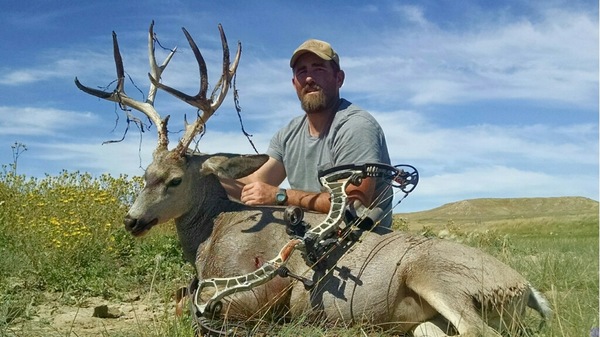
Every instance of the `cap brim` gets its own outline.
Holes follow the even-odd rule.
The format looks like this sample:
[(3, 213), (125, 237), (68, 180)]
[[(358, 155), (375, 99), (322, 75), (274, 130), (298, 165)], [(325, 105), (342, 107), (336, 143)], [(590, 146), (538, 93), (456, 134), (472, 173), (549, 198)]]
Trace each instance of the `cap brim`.
[(290, 61), (290, 67), (293, 68), (295, 64), (299, 57), (307, 53), (311, 53), (314, 54), (320, 58), (324, 60), (329, 61), (333, 60), (332, 58), (325, 54), (317, 52), (313, 50), (305, 49), (300, 49), (295, 52), (292, 57)]

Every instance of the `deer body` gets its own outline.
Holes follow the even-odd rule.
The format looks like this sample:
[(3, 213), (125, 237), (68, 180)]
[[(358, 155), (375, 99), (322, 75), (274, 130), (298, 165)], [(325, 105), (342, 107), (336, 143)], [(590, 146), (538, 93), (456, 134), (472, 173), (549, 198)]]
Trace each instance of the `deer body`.
[[(513, 329), (523, 324), (520, 320), (528, 303), (545, 317), (550, 313), (547, 304), (520, 274), (493, 257), (473, 248), (450, 241), (430, 238), (384, 229), (364, 233), (359, 242), (342, 244), (328, 259), (327, 269), (312, 270), (296, 251), (286, 265), (293, 272), (318, 281), (314, 289), (308, 292), (300, 282), (278, 277), (248, 292), (234, 294), (227, 302), (225, 311), (229, 317), (246, 318), (260, 318), (268, 312), (295, 317), (310, 317), (321, 320), (376, 324), (402, 332), (411, 331), (421, 323), (442, 317), (443, 331), (455, 329), (462, 334), (483, 332), (489, 325), (498, 329)], [(265, 158), (261, 156), (234, 157), (198, 155), (187, 155), (184, 160), (176, 160), (183, 168), (174, 167), (172, 156), (163, 156), (149, 166), (146, 173), (147, 184), (127, 215), (126, 226), (133, 233), (142, 233), (151, 225), (166, 221), (164, 208), (178, 211), (173, 214), (186, 259), (195, 265), (199, 278), (232, 277), (256, 270), (263, 262), (272, 259), (290, 239), (286, 233), (282, 207), (249, 207), (229, 199), (216, 175), (238, 178), (239, 172), (228, 172), (223, 167), (231, 161), (250, 161), (259, 166)], [(175, 177), (180, 175), (166, 172), (165, 168), (175, 172), (185, 172), (178, 186), (155, 188), (152, 177)], [(306, 212), (305, 222), (318, 224), (326, 215)], [(159, 205), (148, 200), (159, 200)]]
[[(497, 330), (519, 330), (526, 305), (532, 308), (546, 318), (551, 314), (546, 301), (521, 275), (496, 259), (478, 250), (452, 242), (377, 228), (372, 232), (365, 232), (357, 242), (343, 241), (318, 269), (309, 267), (299, 252), (292, 252), (286, 262), (290, 272), (317, 281), (316, 286), (309, 291), (290, 277), (276, 277), (257, 287), (227, 297), (223, 315), (228, 317), (261, 318), (266, 314), (350, 323), (369, 322), (400, 332), (409, 332), (416, 336), (444, 336), (449, 334), (464, 336), (499, 336)], [(124, 91), (125, 72), (116, 37), (113, 32), (114, 55), (117, 71), (117, 88), (111, 93), (84, 86), (75, 78), (77, 87), (88, 94), (118, 103), (131, 121), (142, 124), (141, 120), (131, 116), (128, 107), (143, 112), (156, 127), (158, 134), (158, 144), (144, 178), (146, 183), (125, 218), (125, 228), (135, 236), (141, 236), (156, 225), (174, 218), (185, 259), (195, 265), (198, 278), (231, 277), (253, 272), (278, 255), (290, 240), (285, 228), (284, 207), (250, 207), (229, 199), (218, 178), (238, 179), (251, 173), (267, 160), (265, 155), (244, 156), (225, 154), (208, 155), (188, 153), (188, 147), (223, 101), (237, 68), (241, 51), (240, 43), (234, 61), (230, 64), (228, 47), (223, 30), (219, 25), (223, 50), (223, 73), (211, 95), (207, 98), (208, 83), (206, 65), (196, 45), (187, 31), (183, 30), (198, 62), (201, 80), (199, 93), (193, 97), (160, 83), (160, 76), (176, 50), (170, 53), (160, 67), (157, 63), (154, 54), (153, 22), (147, 35), (150, 64), (150, 88), (145, 102), (132, 100)], [(186, 123), (184, 133), (176, 147), (169, 151), (167, 123), (170, 117), (161, 118), (154, 108), (154, 98), (160, 88), (202, 111), (191, 125)], [(304, 220), (310, 224), (319, 224), (327, 215), (306, 212)]]

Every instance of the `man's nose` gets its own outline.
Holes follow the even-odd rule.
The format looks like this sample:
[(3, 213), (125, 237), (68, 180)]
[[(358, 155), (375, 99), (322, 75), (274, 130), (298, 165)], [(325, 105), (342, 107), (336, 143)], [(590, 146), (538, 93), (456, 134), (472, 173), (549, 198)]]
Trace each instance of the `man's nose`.
[(311, 85), (315, 83), (315, 81), (312, 75), (311, 74), (307, 74), (307, 75), (304, 80), (305, 84)]

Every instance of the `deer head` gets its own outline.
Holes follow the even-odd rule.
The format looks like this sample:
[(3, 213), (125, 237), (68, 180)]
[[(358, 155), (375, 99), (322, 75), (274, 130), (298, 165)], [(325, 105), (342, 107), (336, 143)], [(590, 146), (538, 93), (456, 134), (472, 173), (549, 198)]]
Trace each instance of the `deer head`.
[[(195, 96), (190, 96), (160, 82), (162, 73), (175, 53), (176, 49), (172, 50), (160, 66), (156, 62), (154, 46), (153, 21), (149, 27), (148, 46), (150, 69), (149, 75), (150, 85), (146, 101), (135, 100), (127, 95), (124, 88), (125, 74), (116, 34), (113, 31), (113, 46), (117, 75), (117, 85), (114, 91), (108, 92), (84, 86), (75, 77), (75, 84), (81, 90), (89, 94), (118, 104), (126, 112), (128, 107), (144, 114), (156, 127), (158, 135), (158, 143), (153, 155), (153, 161), (146, 170), (145, 175), (146, 185), (136, 200), (125, 219), (126, 229), (137, 235), (141, 235), (157, 224), (182, 215), (190, 203), (183, 199), (194, 193), (191, 181), (199, 174), (198, 165), (190, 165), (192, 159), (187, 153), (189, 145), (197, 135), (203, 131), (205, 124), (222, 103), (227, 94), (238, 65), (241, 53), (241, 43), (238, 42), (237, 54), (231, 64), (229, 49), (225, 35), (221, 25), (218, 26), (220, 33), (223, 51), (222, 75), (208, 98), (207, 94), (209, 86), (206, 63), (196, 44), (186, 29), (182, 28), (199, 66), (200, 78), (200, 90)], [(190, 124), (185, 119), (184, 132), (177, 145), (171, 150), (167, 149), (169, 143), (167, 126), (169, 115), (162, 119), (153, 105), (158, 88), (197, 108), (198, 112), (195, 121)]]

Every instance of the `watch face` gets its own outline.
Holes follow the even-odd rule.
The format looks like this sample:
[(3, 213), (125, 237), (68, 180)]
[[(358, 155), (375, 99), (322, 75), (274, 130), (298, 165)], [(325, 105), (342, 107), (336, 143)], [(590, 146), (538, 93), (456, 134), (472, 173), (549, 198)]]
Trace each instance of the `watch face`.
[(282, 205), (287, 201), (287, 195), (285, 190), (283, 189), (281, 190), (279, 190), (276, 195), (276, 200), (277, 204)]

